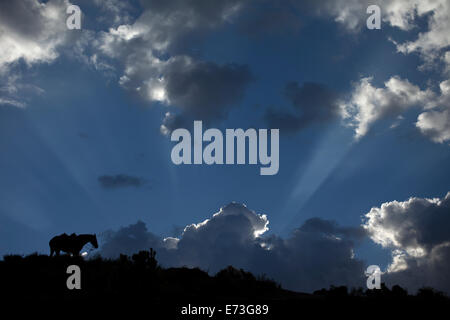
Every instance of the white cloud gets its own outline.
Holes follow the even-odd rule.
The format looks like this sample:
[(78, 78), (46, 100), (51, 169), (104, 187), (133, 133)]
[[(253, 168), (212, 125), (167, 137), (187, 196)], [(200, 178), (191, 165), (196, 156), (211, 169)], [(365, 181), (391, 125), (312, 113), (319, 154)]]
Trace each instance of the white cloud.
[(10, 74), (6, 71), (2, 73), (0, 71), (0, 105), (14, 106), (15, 107), (22, 108), (26, 107), (29, 94), (30, 95), (39, 95), (44, 93), (43, 89), (37, 86), (30, 84), (24, 83), (24, 82), (21, 76), (22, 75), (17, 72)]
[[(66, 24), (67, 15), (66, 10), (71, 3), (67, 0), (51, 0), (43, 2), (36, 0), (24, 0), (22, 1), (0, 1), (0, 95), (0, 104), (22, 107), (27, 105), (28, 96), (29, 92), (42, 93), (42, 89), (28, 83), (33, 76), (33, 72), (22, 73), (20, 63), (25, 64), (28, 71), (36, 65), (53, 63), (63, 52), (66, 56), (76, 59), (112, 77), (114, 68), (95, 53), (88, 52), (91, 44), (96, 42), (96, 35), (95, 31), (84, 29), (80, 30), (68, 30)], [(117, 5), (116, 1), (108, 1), (107, 6)], [(8, 89), (15, 87), (13, 91)]]
[[(311, 8), (320, 15), (327, 15), (333, 17), (336, 22), (343, 25), (349, 31), (357, 31), (366, 26), (366, 20), (369, 16), (366, 11), (370, 5), (379, 5), (382, 15), (382, 20), (392, 26), (397, 27), (403, 30), (409, 30), (413, 28), (416, 15), (417, 4), (421, 3), (420, 8), (422, 11), (429, 7), (428, 3), (434, 1), (422, 0), (424, 1), (414, 0), (326, 0), (318, 1), (310, 0), (307, 7)], [(302, 2), (299, 6), (304, 6)]]
[[(110, 28), (108, 32), (101, 32), (96, 45), (100, 53), (119, 62), (123, 67), (123, 72), (119, 82), (123, 87), (151, 102), (157, 102), (179, 108), (178, 118), (186, 115), (205, 120), (221, 119), (242, 97), (246, 85), (251, 79), (249, 71), (245, 66), (230, 64), (219, 65), (215, 63), (199, 61), (185, 54), (180, 53), (185, 45), (186, 39), (193, 34), (206, 31), (228, 22), (238, 13), (241, 7), (241, 0), (222, 0), (213, 3), (205, 2), (176, 1), (156, 3), (146, 3), (143, 12), (134, 23), (121, 25), (115, 28)], [(172, 129), (163, 124), (162, 130), (166, 133)]]
[(35, 0), (26, 0), (22, 1), (0, 1), (0, 104), (18, 107), (26, 107), (28, 93), (42, 94), (43, 90), (35, 85), (24, 83), (21, 74), (16, 67), (21, 61), (29, 68), (37, 64), (53, 62), (59, 55), (60, 48), (69, 41), (69, 37), (66, 25), (66, 8), (71, 4), (66, 0), (51, 0), (45, 3)]
[[(421, 17), (428, 16), (428, 30), (425, 32), (419, 32), (416, 40), (405, 42), (397, 45), (397, 49), (404, 54), (415, 52), (420, 53), (427, 63), (431, 63), (436, 58), (444, 54), (443, 50), (450, 45), (450, 2), (446, 0), (428, 0), (424, 1), (415, 0), (413, 1), (403, 1), (401, 6), (397, 6), (404, 9), (396, 12), (396, 16), (400, 16), (404, 20), (411, 21)], [(409, 22), (404, 24), (408, 26), (412, 23)]]
[(383, 21), (391, 26), (396, 27), (402, 30), (411, 30), (417, 27), (416, 19), (423, 17), (428, 15), (428, 32), (424, 33), (420, 33), (417, 40), (405, 43), (405, 50), (415, 50), (426, 47), (443, 47), (443, 44), (448, 43), (448, 27), (450, 11), (449, 9), (450, 5), (447, 0), (349, 0), (325, 0), (323, 1), (310, 1), (309, 7), (312, 7), (318, 14), (326, 14), (334, 17), (335, 21), (342, 24), (349, 30), (356, 30), (364, 26), (368, 15), (365, 11), (369, 5), (377, 5), (380, 7)]
[(428, 110), (420, 114), (416, 123), (416, 125), (424, 135), (428, 136), (433, 142), (441, 143), (450, 142), (450, 80), (447, 80), (440, 83), (440, 88), (441, 94), (437, 100), (438, 107), (433, 110)]
[(57, 48), (64, 43), (66, 36), (66, 27), (65, 23), (66, 17), (65, 11), (70, 2), (59, 0), (55, 0), (44, 3), (33, 0), (26, 0), (24, 1), (2, 1), (0, 7), (0, 45), (0, 68), (5, 68), (14, 63), (22, 59), (29, 65), (35, 63), (50, 62), (58, 57)]
[(355, 128), (355, 137), (358, 139), (365, 135), (369, 130), (373, 123), (382, 118), (387, 117), (394, 117), (399, 115), (406, 110), (412, 107), (416, 107), (429, 108), (433, 107), (434, 98), (434, 94), (430, 89), (422, 90), (417, 86), (412, 84), (406, 79), (402, 79), (396, 76), (387, 80), (383, 88), (378, 88), (372, 85), (372, 78), (370, 77), (361, 79), (360, 82), (355, 85), (350, 97), (347, 101), (342, 101), (340, 106), (343, 119), (351, 126)]
[[(261, 235), (267, 231), (269, 222), (266, 215), (262, 214), (263, 215), (258, 214), (253, 211), (248, 209), (245, 205), (236, 203), (231, 203), (226, 206), (222, 208), (209, 219), (206, 220), (201, 223), (188, 225), (184, 230), (183, 237), (194, 237), (190, 233), (202, 232), (206, 226), (211, 224), (216, 219), (222, 219), (223, 217), (227, 217), (234, 216), (239, 217), (241, 216), (246, 218), (250, 223), (249, 227), (250, 229), (245, 233), (251, 235), (255, 238)], [(242, 226), (237, 226), (235, 227), (239, 228)]]
[[(450, 53), (448, 49), (450, 45), (450, 2), (446, 0), (415, 0), (353, 1), (338, 0), (314, 2), (311, 6), (319, 13), (324, 13), (333, 17), (350, 31), (360, 30), (367, 18), (365, 10), (369, 4), (379, 5), (381, 9), (383, 22), (393, 27), (416, 34), (415, 39), (401, 42), (393, 41), (398, 51), (404, 54), (418, 53), (425, 63), (419, 69), (423, 70), (427, 68), (441, 69), (445, 75), (450, 73)], [(419, 107), (426, 110), (419, 115), (416, 125), (424, 135), (428, 136), (435, 142), (441, 143), (450, 141), (450, 95), (446, 89), (449, 85), (448, 80), (441, 83), (441, 95), (434, 94), (430, 88), (422, 89), (410, 83), (407, 79), (403, 80), (394, 75), (385, 83), (385, 87), (377, 88), (372, 85), (372, 78), (364, 78), (355, 86), (350, 98), (341, 103), (342, 117), (347, 120), (349, 125), (355, 128), (355, 135), (357, 139), (367, 134), (374, 122), (384, 117), (400, 115), (404, 111), (412, 107)], [(419, 19), (426, 19), (427, 23), (426, 28), (419, 28)], [(445, 68), (439, 68), (443, 63)], [(397, 127), (398, 123), (390, 127)]]
[(413, 290), (423, 286), (431, 286), (439, 290), (450, 291), (450, 275), (448, 267), (450, 263), (450, 232), (448, 228), (450, 221), (450, 191), (445, 197), (432, 199), (422, 198), (411, 198), (403, 202), (395, 201), (383, 203), (380, 207), (374, 207), (366, 215), (364, 226), (370, 237), (374, 242), (392, 250), (393, 259), (387, 270), (384, 278), (391, 284), (399, 284)]
[(0, 97), (0, 105), (8, 105), (20, 108), (24, 108), (26, 105), (24, 102), (16, 100), (5, 98)]
[[(450, 44), (450, 2), (446, 0), (368, 0), (361, 1), (355, 0), (325, 0), (323, 1), (315, 1), (310, 4), (317, 13), (324, 14), (334, 17), (335, 21), (341, 24), (348, 30), (353, 32), (363, 29), (367, 18), (366, 9), (369, 5), (378, 5), (381, 9), (383, 23), (387, 24), (405, 31), (416, 32), (417, 35), (415, 40), (398, 43), (393, 40), (396, 45), (398, 51), (407, 54), (415, 52), (419, 53), (425, 62), (425, 67), (436, 67), (435, 61), (443, 58), (446, 49)], [(424, 31), (418, 27), (418, 19), (427, 18), (427, 29)]]
[(444, 54), (443, 58), (442, 58), (445, 64), (445, 72), (449, 74), (450, 74), (450, 51), (448, 51)]
[(391, 26), (397, 27), (403, 30), (411, 30), (414, 26), (413, 22), (415, 17), (415, 13), (416, 1), (404, 0), (398, 0), (396, 1), (387, 1), (381, 4), (384, 13), (384, 21), (388, 22)]
[(418, 116), (418, 120), (416, 123), (416, 125), (424, 135), (428, 136), (435, 142), (439, 143), (450, 142), (450, 109), (446, 109), (442, 111), (428, 111), (423, 113)]

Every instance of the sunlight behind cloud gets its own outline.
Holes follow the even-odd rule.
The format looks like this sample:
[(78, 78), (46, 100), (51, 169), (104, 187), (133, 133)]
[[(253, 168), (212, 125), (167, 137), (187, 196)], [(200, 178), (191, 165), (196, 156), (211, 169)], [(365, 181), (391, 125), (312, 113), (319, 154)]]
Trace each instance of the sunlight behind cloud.
[(326, 180), (333, 172), (352, 147), (354, 143), (348, 143), (348, 139), (344, 139), (341, 135), (336, 132), (337, 129), (328, 131), (323, 139), (319, 142), (314, 151), (306, 166), (300, 165), (297, 174), (293, 176), (298, 179), (293, 188), (287, 200), (282, 212), (288, 212), (283, 219), (284, 222), (282, 226), (283, 230), (290, 227), (292, 223), (300, 213), (303, 208)]

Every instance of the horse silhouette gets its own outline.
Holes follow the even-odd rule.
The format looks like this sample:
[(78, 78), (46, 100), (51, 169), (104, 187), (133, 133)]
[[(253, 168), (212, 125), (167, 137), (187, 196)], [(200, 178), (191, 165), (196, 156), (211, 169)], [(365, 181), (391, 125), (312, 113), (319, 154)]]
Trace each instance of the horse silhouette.
[(61, 251), (77, 256), (79, 255), (81, 250), (88, 242), (92, 244), (95, 248), (98, 248), (98, 244), (97, 239), (95, 234), (82, 234), (78, 235), (74, 234), (68, 235), (65, 233), (54, 237), (49, 241), (50, 251), (50, 256), (53, 256), (54, 252), (58, 256)]

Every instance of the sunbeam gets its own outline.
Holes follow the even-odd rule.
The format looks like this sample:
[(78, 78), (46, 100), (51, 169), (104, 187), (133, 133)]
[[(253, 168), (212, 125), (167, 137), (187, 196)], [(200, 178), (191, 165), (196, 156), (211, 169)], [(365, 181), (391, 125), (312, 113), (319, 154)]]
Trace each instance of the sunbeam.
[(348, 131), (336, 128), (331, 128), (317, 145), (314, 151), (314, 155), (310, 158), (306, 167), (301, 166), (297, 171), (295, 176), (298, 180), (294, 185), (292, 192), (288, 196), (283, 211), (282, 209), (283, 216), (281, 220), (282, 222), (280, 230), (284, 232), (289, 231), (293, 221), (297, 221), (302, 209), (319, 189), (326, 180), (334, 171), (356, 142), (350, 137)]

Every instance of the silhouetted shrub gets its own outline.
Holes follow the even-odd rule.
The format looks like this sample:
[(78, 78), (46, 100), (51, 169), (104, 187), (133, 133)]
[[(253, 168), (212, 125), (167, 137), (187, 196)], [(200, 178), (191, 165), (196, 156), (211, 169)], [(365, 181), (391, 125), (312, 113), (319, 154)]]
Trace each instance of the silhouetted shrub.
[[(19, 255), (6, 255), (0, 263), (0, 295), (14, 301), (69, 301), (86, 302), (97, 301), (142, 302), (144, 306), (151, 301), (209, 301), (213, 300), (226, 301), (237, 299), (241, 301), (288, 301), (295, 305), (297, 301), (316, 309), (325, 303), (333, 307), (345, 303), (373, 306), (381, 301), (385, 304), (396, 305), (400, 303), (409, 303), (415, 304), (444, 301), (448, 306), (449, 299), (440, 292), (430, 288), (422, 288), (415, 297), (399, 286), (394, 286), (391, 291), (383, 283), (381, 290), (364, 290), (360, 288), (349, 290), (344, 286), (334, 286), (316, 291), (312, 294), (303, 294), (282, 289), (280, 285), (263, 275), (256, 277), (249, 272), (229, 266), (212, 277), (206, 272), (197, 268), (162, 268), (158, 266), (155, 250), (151, 249), (147, 251), (141, 251), (131, 256), (121, 255), (116, 259), (104, 259), (99, 256), (89, 259), (76, 256), (63, 255), (52, 257), (46, 255), (32, 254), (24, 257)], [(67, 274), (67, 267), (73, 264), (79, 265), (82, 273), (82, 290), (68, 290), (66, 286)]]
[(406, 297), (408, 294), (407, 290), (404, 289), (398, 285), (394, 285), (391, 291), (394, 296), (401, 297)]
[(446, 295), (442, 292), (430, 287), (423, 287), (418, 290), (417, 297), (423, 298), (425, 299), (444, 298), (445, 296)]

